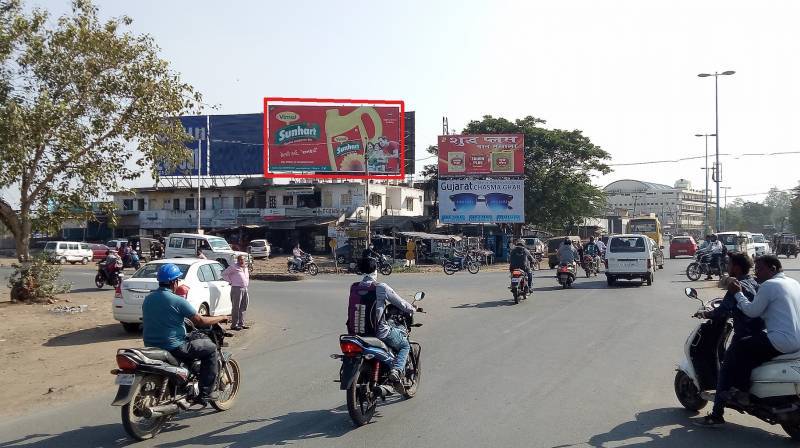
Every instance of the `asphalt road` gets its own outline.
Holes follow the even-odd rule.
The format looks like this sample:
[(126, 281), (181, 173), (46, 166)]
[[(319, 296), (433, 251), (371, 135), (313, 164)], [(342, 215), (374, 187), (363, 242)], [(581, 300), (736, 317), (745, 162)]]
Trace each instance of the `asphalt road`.
[[(413, 335), (423, 346), (423, 376), (417, 396), (410, 400), (392, 400), (380, 406), (372, 424), (354, 429), (346, 412), (344, 393), (337, 388), (339, 362), (328, 357), (339, 350), (338, 336), (344, 328), (348, 286), (356, 276), (321, 276), (298, 283), (253, 282), (250, 318), (257, 322), (249, 334), (232, 342), (243, 369), (243, 390), (233, 410), (223, 413), (184, 414), (154, 440), (136, 445), (164, 447), (201, 446), (251, 447), (277, 445), (320, 447), (420, 446), (459, 447), (606, 447), (629, 446), (668, 447), (701, 446), (714, 447), (793, 446), (782, 430), (748, 416), (728, 414), (729, 425), (723, 429), (699, 429), (690, 424), (694, 416), (679, 406), (673, 392), (674, 369), (682, 354), (683, 342), (696, 321), (690, 317), (697, 305), (682, 294), (685, 286), (697, 286), (705, 299), (722, 294), (711, 282), (689, 282), (682, 272), (689, 260), (668, 260), (651, 287), (634, 284), (608, 289), (603, 276), (579, 279), (574, 289), (560, 290), (551, 271), (538, 271), (533, 298), (514, 306), (507, 291), (507, 276), (502, 273), (419, 274), (393, 275), (385, 279), (406, 297), (424, 289), (426, 311)], [(109, 406), (114, 390), (111, 375), (105, 392), (68, 405), (0, 423), (0, 447), (27, 447), (118, 446), (130, 443), (120, 424), (119, 409)], [(788, 274), (797, 277), (800, 263), (790, 259), (785, 265)], [(67, 279), (92, 278), (70, 270)]]

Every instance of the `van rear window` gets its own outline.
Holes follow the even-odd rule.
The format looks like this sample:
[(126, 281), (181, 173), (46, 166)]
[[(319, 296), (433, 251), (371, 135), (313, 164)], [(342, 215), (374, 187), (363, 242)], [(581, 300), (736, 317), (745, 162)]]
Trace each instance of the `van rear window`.
[(645, 240), (641, 237), (616, 237), (611, 239), (609, 246), (610, 253), (622, 253), (645, 252)]

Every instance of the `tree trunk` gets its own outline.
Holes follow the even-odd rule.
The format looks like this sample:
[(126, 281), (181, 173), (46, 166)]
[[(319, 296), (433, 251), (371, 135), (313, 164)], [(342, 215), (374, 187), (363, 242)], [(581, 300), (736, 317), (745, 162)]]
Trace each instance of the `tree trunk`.
[(22, 223), (23, 230), (19, 234), (15, 235), (15, 239), (17, 259), (21, 262), (30, 261), (29, 248), (29, 244), (31, 232), (30, 231), (31, 225), (29, 221)]

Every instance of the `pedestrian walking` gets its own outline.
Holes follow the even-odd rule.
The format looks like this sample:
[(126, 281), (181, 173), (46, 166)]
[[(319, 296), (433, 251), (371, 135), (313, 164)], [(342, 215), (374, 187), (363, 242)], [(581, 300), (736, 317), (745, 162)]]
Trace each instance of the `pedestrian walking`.
[(406, 262), (406, 267), (410, 267), (414, 266), (416, 257), (416, 243), (413, 239), (409, 239), (407, 243), (406, 256), (405, 254)]
[(249, 300), (248, 290), (249, 280), (249, 272), (247, 268), (244, 255), (237, 256), (237, 263), (228, 267), (223, 272), (223, 278), (231, 284), (231, 298), (232, 306), (231, 325), (230, 330), (237, 331), (250, 328), (245, 323), (245, 314)]

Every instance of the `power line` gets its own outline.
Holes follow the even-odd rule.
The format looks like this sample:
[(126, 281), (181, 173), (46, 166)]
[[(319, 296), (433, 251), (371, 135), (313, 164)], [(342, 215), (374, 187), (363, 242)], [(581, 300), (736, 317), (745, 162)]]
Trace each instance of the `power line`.
[[(694, 156), (688, 157), (674, 159), (659, 160), (621, 163), (613, 163), (607, 165), (611, 166), (631, 166), (668, 163), (677, 163), (685, 161), (707, 158), (705, 156)], [(772, 156), (783, 155), (800, 154), (800, 151), (786, 151), (782, 152), (760, 153), (744, 153), (740, 154), (720, 153), (720, 156), (732, 157), (736, 159), (743, 157), (758, 156)]]

